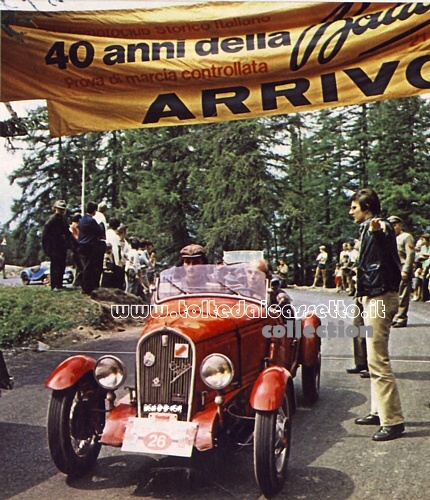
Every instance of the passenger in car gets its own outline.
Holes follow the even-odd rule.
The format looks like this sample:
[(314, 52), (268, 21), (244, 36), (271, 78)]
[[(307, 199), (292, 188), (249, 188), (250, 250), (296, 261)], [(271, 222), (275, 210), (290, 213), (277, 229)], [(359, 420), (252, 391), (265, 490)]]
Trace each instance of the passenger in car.
[(245, 288), (241, 292), (242, 294), (250, 297), (257, 298), (264, 300), (266, 299), (266, 279), (269, 279), (271, 275), (269, 268), (267, 264), (264, 260), (258, 259), (253, 261), (252, 261), (247, 265), (245, 273), (246, 277), (246, 284)]

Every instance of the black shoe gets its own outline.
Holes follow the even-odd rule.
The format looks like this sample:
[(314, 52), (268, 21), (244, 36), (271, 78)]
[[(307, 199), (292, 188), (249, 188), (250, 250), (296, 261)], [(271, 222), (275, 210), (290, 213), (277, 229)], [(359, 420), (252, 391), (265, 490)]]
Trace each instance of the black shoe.
[(380, 425), (380, 420), (379, 416), (370, 414), (368, 416), (360, 418), (355, 419), (355, 424), (360, 425)]
[(404, 424), (399, 424), (392, 426), (383, 426), (372, 436), (372, 440), (377, 441), (386, 441), (395, 439), (401, 436), (405, 429)]
[(396, 322), (392, 324), (392, 327), (395, 328), (400, 328), (407, 327), (407, 323), (402, 323)]
[(365, 366), (359, 365), (351, 368), (347, 368), (346, 371), (347, 373), (352, 374), (357, 374), (365, 370), (367, 370), (367, 367)]
[(369, 371), (365, 370), (361, 372), (360, 375), (361, 378), (370, 378), (370, 374)]

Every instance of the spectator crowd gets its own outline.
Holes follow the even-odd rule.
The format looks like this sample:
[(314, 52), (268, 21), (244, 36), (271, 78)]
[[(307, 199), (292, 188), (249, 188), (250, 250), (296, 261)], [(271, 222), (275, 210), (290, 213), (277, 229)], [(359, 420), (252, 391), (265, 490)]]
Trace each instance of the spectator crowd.
[(68, 254), (71, 254), (76, 273), (73, 286), (82, 288), (83, 293), (89, 295), (100, 286), (107, 288), (116, 288), (146, 299), (149, 297), (154, 279), (156, 260), (152, 242), (144, 238), (128, 237), (128, 228), (117, 218), (107, 219), (108, 211), (107, 203), (99, 203), (89, 202), (86, 206), (85, 214), (76, 213), (72, 215), (70, 225), (66, 217), (67, 203), (63, 200), (57, 200), (53, 205), (54, 213), (45, 224), (42, 236), (42, 244), (45, 254), (51, 259), (51, 290), (56, 291), (63, 289), (63, 278)]
[[(149, 295), (155, 272), (155, 256), (152, 242), (147, 239), (128, 235), (128, 228), (118, 218), (108, 218), (108, 205), (104, 202), (97, 204), (91, 201), (86, 205), (86, 214), (73, 213), (68, 224), (65, 214), (68, 206), (64, 200), (57, 200), (54, 205), (54, 213), (45, 224), (42, 239), (43, 249), (51, 261), (51, 288), (55, 291), (62, 289), (62, 282), (67, 256), (70, 251), (76, 272), (74, 286), (81, 286), (84, 293), (89, 294), (97, 287), (116, 288), (144, 297)], [(395, 215), (388, 218), (395, 231), (399, 254), (402, 262), (402, 280), (400, 290), (400, 309), (396, 319), (400, 326), (406, 326), (409, 300), (430, 302), (430, 234), (425, 233), (415, 243), (412, 236), (402, 230), (402, 220)], [(356, 292), (356, 262), (359, 251), (359, 239), (352, 241), (345, 241), (335, 265), (334, 280), (337, 292), (354, 296)], [(323, 287), (327, 287), (328, 279), (327, 271), (329, 256), (325, 245), (321, 245), (316, 260), (316, 269), (312, 287), (316, 287), (321, 279)], [(288, 287), (288, 264), (282, 257), (278, 262), (277, 271), (283, 287)]]
[[(430, 234), (426, 233), (420, 236), (416, 242), (411, 234), (402, 231), (402, 221), (400, 217), (391, 215), (388, 219), (394, 229), (398, 246), (398, 250), (402, 266), (402, 283), (407, 285), (410, 291), (412, 301), (422, 301), (430, 303)], [(355, 291), (356, 271), (355, 266), (358, 253), (358, 248), (359, 242), (357, 239), (352, 242), (344, 242), (338, 259), (335, 265), (334, 278), (337, 293), (345, 293), (354, 297)]]

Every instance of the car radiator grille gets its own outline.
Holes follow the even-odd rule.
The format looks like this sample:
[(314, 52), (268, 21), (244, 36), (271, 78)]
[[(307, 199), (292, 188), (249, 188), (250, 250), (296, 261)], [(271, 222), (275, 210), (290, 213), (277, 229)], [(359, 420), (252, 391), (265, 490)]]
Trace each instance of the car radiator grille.
[(138, 364), (140, 404), (141, 414), (144, 416), (151, 412), (162, 413), (176, 413), (179, 420), (188, 420), (191, 410), (194, 375), (194, 366), (195, 352), (194, 345), (185, 337), (169, 330), (163, 330), (147, 335), (141, 339), (138, 348)]

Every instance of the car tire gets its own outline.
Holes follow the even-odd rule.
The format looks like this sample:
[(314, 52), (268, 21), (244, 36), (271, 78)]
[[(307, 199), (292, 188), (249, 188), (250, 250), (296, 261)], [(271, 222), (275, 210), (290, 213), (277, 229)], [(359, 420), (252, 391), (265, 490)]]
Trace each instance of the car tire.
[(317, 359), (313, 365), (309, 367), (302, 365), (301, 368), (302, 389), (304, 402), (308, 404), (313, 404), (318, 400), (319, 396), (320, 387), (321, 365), (321, 354), (322, 353), (318, 352)]
[(27, 273), (23, 272), (21, 275), (21, 280), (23, 285), (29, 285), (30, 281), (29, 277), (28, 277)]
[(96, 462), (101, 448), (99, 437), (103, 429), (105, 421), (105, 395), (102, 390), (91, 377), (87, 375), (71, 387), (64, 390), (54, 390), (49, 405), (47, 427), (49, 449), (53, 462), (61, 472), (73, 477), (79, 477), (90, 471)]
[(254, 441), (254, 469), (256, 480), (263, 494), (268, 498), (277, 494), (281, 489), (285, 481), (289, 455), (291, 446), (291, 425), (292, 417), (291, 406), (287, 395), (285, 393), (282, 404), (276, 411), (257, 411), (255, 420)]

